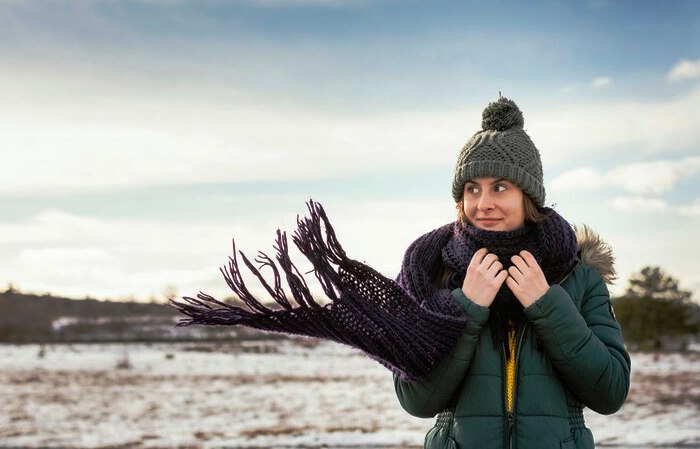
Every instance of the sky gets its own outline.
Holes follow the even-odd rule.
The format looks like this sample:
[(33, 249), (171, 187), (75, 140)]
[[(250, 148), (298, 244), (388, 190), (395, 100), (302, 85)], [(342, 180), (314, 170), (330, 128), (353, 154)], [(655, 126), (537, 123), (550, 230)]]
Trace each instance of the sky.
[(230, 294), (218, 270), (232, 253), (232, 237), (243, 252), (270, 251), (277, 228), (292, 232), (309, 199), (322, 202), (348, 255), (394, 278), (407, 245), (420, 235), (455, 218), (451, 181), (459, 149), (480, 127), (482, 108), (501, 94), (515, 101), (524, 113), (526, 130), (542, 154), (547, 202), (572, 224), (592, 226), (615, 250), (619, 279), (610, 292), (621, 295), (631, 274), (650, 264), (662, 267), (699, 301), (700, 145), (700, 1), (568, 1), (230, 0), (0, 0), (0, 146), (3, 174), (0, 184), (0, 284), (29, 292), (104, 299), (160, 300), (169, 295), (192, 295), (201, 290), (221, 297)]

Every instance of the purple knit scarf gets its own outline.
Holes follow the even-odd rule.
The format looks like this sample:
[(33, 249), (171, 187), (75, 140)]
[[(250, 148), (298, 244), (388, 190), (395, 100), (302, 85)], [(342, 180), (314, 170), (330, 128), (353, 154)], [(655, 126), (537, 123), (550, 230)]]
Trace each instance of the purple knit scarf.
[[(509, 237), (504, 233), (490, 233), (452, 223), (436, 229), (418, 238), (406, 251), (400, 273), (396, 281), (386, 278), (370, 267), (346, 256), (321, 205), (310, 200), (308, 204), (309, 216), (298, 220), (293, 242), (314, 267), (314, 273), (330, 302), (321, 305), (313, 298), (304, 278), (290, 259), (286, 234), (278, 231), (276, 245), (276, 263), (265, 254), (259, 253), (255, 260), (258, 268), (241, 252), (230, 257), (228, 266), (221, 269), (229, 286), (245, 306), (221, 302), (201, 291), (196, 298), (185, 297), (178, 301), (171, 301), (171, 305), (190, 318), (181, 319), (178, 325), (204, 324), (209, 325), (242, 325), (264, 330), (328, 339), (358, 348), (390, 369), (403, 379), (415, 379), (425, 376), (452, 350), (466, 323), (466, 316), (451, 296), (452, 285), (442, 289), (435, 286), (436, 272), (444, 263), (457, 273), (464, 273), (475, 250), (484, 245), (504, 258), (517, 249), (531, 249), (543, 266), (550, 282), (554, 282), (570, 270), (575, 262), (575, 237), (569, 225), (554, 213), (534, 231), (528, 228), (522, 231), (528, 238)], [(243, 281), (238, 255), (280, 308), (271, 309), (255, 298)], [(561, 249), (573, 245), (573, 258), (554, 259), (570, 252)], [(269, 282), (259, 271), (264, 268), (271, 272), (273, 280)], [(504, 297), (498, 301), (509, 301)]]
[(464, 273), (475, 252), (484, 247), (499, 257), (499, 261), (507, 268), (512, 265), (510, 258), (524, 249), (531, 252), (543, 270), (549, 284), (558, 283), (571, 269), (576, 261), (577, 243), (574, 231), (569, 223), (551, 208), (544, 208), (540, 210), (546, 218), (538, 223), (527, 223), (524, 227), (511, 231), (494, 231), (479, 229), (469, 224), (458, 221), (453, 224), (453, 235), (442, 251), (442, 258), (445, 264), (454, 271)]
[[(475, 252), (482, 248), (487, 248), (490, 253), (494, 253), (506, 269), (512, 265), (511, 257), (523, 250), (530, 251), (542, 269), (547, 281), (550, 285), (560, 282), (571, 270), (577, 262), (577, 243), (575, 234), (570, 224), (552, 209), (543, 207), (544, 220), (538, 223), (527, 223), (524, 227), (511, 231), (494, 231), (479, 229), (467, 223), (454, 222), (453, 237), (442, 250), (442, 258), (450, 273), (447, 284), (448, 288), (461, 288), (467, 267)], [(522, 306), (504, 282), (490, 307), (491, 311), (489, 320), (494, 336), (494, 341), (499, 347), (504, 340), (511, 323), (518, 327), (526, 321)]]

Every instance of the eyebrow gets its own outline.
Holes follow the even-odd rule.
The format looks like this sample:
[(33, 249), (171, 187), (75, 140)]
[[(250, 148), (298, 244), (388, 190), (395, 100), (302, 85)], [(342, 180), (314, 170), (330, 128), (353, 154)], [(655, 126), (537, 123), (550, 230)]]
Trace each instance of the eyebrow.
[[(489, 184), (492, 185), (502, 182), (510, 182), (504, 178), (499, 178)], [(472, 180), (470, 180), (465, 183), (477, 185), (480, 185)]]

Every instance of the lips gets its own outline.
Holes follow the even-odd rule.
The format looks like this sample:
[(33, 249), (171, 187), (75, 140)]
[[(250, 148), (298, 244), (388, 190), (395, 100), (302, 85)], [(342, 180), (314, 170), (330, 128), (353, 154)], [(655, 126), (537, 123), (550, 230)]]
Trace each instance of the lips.
[(486, 219), (477, 219), (477, 221), (482, 227), (487, 228), (493, 227), (498, 225), (503, 220), (501, 219), (495, 219), (490, 218)]

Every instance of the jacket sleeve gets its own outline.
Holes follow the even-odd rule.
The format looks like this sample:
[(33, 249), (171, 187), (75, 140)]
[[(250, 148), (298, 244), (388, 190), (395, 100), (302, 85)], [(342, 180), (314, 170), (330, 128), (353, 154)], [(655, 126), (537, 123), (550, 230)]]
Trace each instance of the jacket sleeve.
[(489, 309), (475, 304), (464, 295), (461, 289), (455, 289), (452, 293), (453, 298), (457, 301), (464, 310), (467, 316), (467, 323), (452, 352), (437, 365), (435, 369), (423, 378), (411, 381), (401, 379), (394, 373), (394, 384), (396, 393), (402, 407), (411, 415), (423, 418), (433, 417), (451, 405), (453, 397), (472, 361), (478, 342), (480, 333), (489, 315)]
[(630, 383), (630, 358), (624, 346), (620, 327), (613, 314), (607, 287), (600, 276), (588, 267), (580, 274), (585, 281), (580, 313), (565, 289), (559, 285), (553, 285), (544, 296), (524, 310), (531, 322), (543, 348), (555, 368), (571, 391), (588, 407), (594, 411), (603, 414), (611, 414), (620, 409), (628, 394)]

